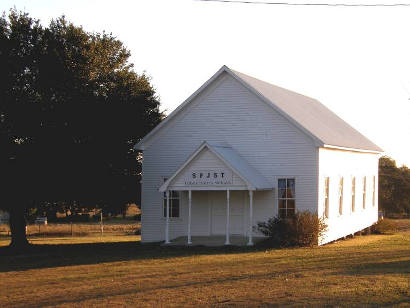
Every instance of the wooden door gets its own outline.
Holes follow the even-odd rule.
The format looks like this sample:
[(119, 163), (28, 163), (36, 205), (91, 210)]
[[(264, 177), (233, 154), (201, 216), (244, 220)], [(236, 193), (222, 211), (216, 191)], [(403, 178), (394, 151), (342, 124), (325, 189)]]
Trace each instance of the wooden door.
[[(227, 204), (226, 195), (226, 191), (213, 191), (209, 193), (209, 200), (211, 207), (211, 235), (222, 235), (226, 233), (226, 208)], [(244, 191), (230, 191), (230, 234), (243, 234), (244, 230), (243, 228), (244, 212)]]
[(226, 191), (210, 191), (209, 194), (209, 199), (211, 206), (211, 235), (220, 235), (225, 234), (226, 226)]
[(244, 232), (243, 228), (244, 214), (244, 191), (231, 191), (230, 196), (230, 233), (233, 234), (243, 234)]

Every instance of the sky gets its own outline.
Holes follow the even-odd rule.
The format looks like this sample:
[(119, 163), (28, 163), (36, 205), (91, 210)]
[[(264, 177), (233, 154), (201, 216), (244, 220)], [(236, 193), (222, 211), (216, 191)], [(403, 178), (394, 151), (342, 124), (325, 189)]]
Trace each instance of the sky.
[[(65, 1), (35, 0), (1, 0), (0, 11), (7, 11), (13, 7), (27, 12), (33, 17), (41, 20), (43, 25), (47, 25), (51, 19), (63, 15), (74, 24), (83, 26), (84, 30), (99, 32), (104, 30), (120, 39), (131, 52), (131, 61), (138, 73), (146, 72), (150, 77), (161, 101), (162, 109), (167, 115), (193, 93), (223, 65), (271, 83), (317, 99), (379, 146), (400, 165), (410, 165), (410, 7), (356, 7), (294, 6), (208, 2), (192, 0), (136, 0), (132, 1), (78, 0)], [(316, 2), (339, 3), (391, 3), (395, 0), (364, 0), (360, 2), (353, 0), (317, 0)], [(396, 1), (410, 4), (410, 0)], [(295, 0), (295, 4), (303, 0)]]

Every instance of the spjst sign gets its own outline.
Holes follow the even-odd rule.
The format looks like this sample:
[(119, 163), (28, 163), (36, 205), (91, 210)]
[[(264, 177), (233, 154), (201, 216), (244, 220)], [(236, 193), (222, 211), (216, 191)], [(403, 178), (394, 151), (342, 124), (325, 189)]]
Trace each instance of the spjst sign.
[(219, 169), (217, 170), (191, 170), (185, 174), (185, 185), (201, 185), (205, 186), (220, 185), (233, 185), (233, 175), (231, 170), (225, 169)]

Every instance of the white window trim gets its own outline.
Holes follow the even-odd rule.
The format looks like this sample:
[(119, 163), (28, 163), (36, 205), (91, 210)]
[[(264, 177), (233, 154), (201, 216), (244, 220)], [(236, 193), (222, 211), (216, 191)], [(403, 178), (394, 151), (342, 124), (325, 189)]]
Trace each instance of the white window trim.
[(361, 207), (364, 212), (367, 208), (367, 195), (368, 191), (367, 187), (368, 185), (367, 176), (363, 175), (365, 176), (362, 176), (362, 184), (361, 182), (362, 190), (362, 207)]
[[(351, 177), (350, 184), (350, 189), (351, 193), (350, 200), (350, 213), (353, 214), (357, 212), (357, 207), (356, 209), (357, 201), (356, 203), (357, 195), (357, 177), (352, 175)], [(354, 181), (354, 191), (353, 188), (353, 179)], [(354, 199), (353, 197), (354, 194)], [(354, 211), (353, 209), (354, 206)]]
[[(323, 178), (323, 208), (322, 217), (325, 219), (329, 219), (330, 217), (330, 176), (328, 175), (324, 175)], [(326, 179), (328, 179), (328, 186), (326, 191), (326, 189)], [(326, 202), (327, 204), (327, 215), (326, 212)], [(327, 199), (326, 197), (327, 194)]]
[[(344, 186), (345, 186), (344, 182), (344, 177), (341, 175), (339, 175), (338, 190), (338, 217), (339, 217), (343, 216), (344, 212)], [(340, 184), (342, 184), (342, 188), (340, 191)], [(340, 197), (341, 199), (341, 205), (340, 202)], [(341, 207), (341, 212), (340, 210)]]
[(279, 200), (283, 200), (283, 198), (279, 198), (279, 179), (293, 179), (295, 182), (295, 189), (294, 198), (288, 198), (286, 199), (294, 200), (295, 204), (295, 214), (297, 211), (297, 184), (297, 177), (295, 176), (283, 175), (285, 176), (277, 176), (275, 177), (276, 193), (276, 197), (275, 199), (277, 212), (275, 216), (280, 217)]
[[(182, 221), (182, 214), (181, 209), (182, 211), (181, 200), (181, 192), (183, 191), (178, 191), (179, 195), (179, 215), (180, 216), (176, 217), (169, 216), (169, 220), (176, 221)], [(164, 209), (165, 203), (164, 205), (164, 200), (166, 200), (166, 197), (164, 197), (164, 194), (166, 194), (166, 192), (162, 193), (160, 193), (161, 195), (161, 204), (160, 208), (161, 212), (160, 214), (161, 220), (166, 220), (166, 218), (164, 215)], [(167, 176), (161, 176), (161, 182), (160, 187), (169, 177)], [(172, 199), (171, 195), (170, 197), (170, 201)]]

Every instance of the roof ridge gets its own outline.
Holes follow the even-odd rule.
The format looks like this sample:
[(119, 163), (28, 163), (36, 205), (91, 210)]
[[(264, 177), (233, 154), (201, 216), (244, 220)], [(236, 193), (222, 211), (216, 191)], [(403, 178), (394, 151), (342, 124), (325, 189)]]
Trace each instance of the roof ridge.
[(270, 86), (274, 87), (285, 92), (291, 93), (300, 96), (307, 98), (307, 99), (319, 102), (319, 100), (314, 98), (300, 93), (283, 87), (279, 86), (263, 80), (249, 75), (232, 69), (230, 69), (232, 72), (238, 75), (241, 77), (240, 75), (243, 75), (247, 77), (266, 84)]

